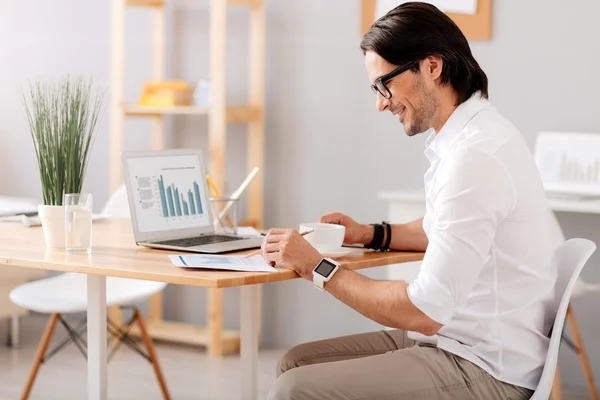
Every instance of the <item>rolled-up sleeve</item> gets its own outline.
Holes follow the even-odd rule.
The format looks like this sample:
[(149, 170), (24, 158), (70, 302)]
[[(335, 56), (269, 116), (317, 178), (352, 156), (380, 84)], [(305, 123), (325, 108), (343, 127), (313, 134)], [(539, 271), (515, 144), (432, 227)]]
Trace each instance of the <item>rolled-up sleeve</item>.
[(505, 219), (515, 205), (515, 190), (509, 175), (499, 160), (492, 155), (475, 149), (459, 151), (450, 155), (438, 167), (437, 181), (429, 191), (432, 208), (430, 215), (431, 227), (427, 233), (429, 242), (419, 274), (416, 280), (408, 286), (408, 297), (414, 305), (433, 320), (443, 325), (449, 322), (456, 308), (464, 305), (484, 265), (488, 260), (498, 225)]

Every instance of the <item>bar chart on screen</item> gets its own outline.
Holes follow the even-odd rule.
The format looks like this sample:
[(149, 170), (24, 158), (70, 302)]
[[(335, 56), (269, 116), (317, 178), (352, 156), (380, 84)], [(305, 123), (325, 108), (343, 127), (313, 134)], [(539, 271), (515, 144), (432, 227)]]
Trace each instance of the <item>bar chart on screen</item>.
[(175, 184), (165, 184), (164, 178), (161, 174), (158, 180), (158, 185), (163, 217), (168, 218), (168, 217), (198, 215), (203, 213), (203, 209), (200, 194), (200, 187), (197, 181), (193, 181), (193, 191), (191, 188), (187, 190), (187, 193), (174, 185)]
[(580, 195), (600, 196), (600, 134), (542, 132), (537, 136), (535, 151), (535, 159), (546, 190), (551, 192)]
[(170, 156), (133, 159), (129, 160), (129, 171), (133, 185), (133, 198), (137, 210), (138, 228), (142, 231), (188, 228), (210, 225), (207, 211), (206, 196), (202, 170), (196, 157), (184, 156)]

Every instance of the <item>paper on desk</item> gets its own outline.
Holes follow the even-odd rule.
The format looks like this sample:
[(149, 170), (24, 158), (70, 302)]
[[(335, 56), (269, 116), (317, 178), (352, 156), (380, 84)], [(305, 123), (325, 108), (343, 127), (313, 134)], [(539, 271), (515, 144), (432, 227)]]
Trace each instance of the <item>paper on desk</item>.
[(243, 226), (241, 226), (237, 228), (237, 235), (242, 236), (259, 236), (260, 234), (256, 229), (250, 226), (249, 227)]
[(0, 196), (0, 216), (9, 216), (18, 214), (27, 213), (37, 212), (38, 206), (26, 200), (16, 198)]
[(277, 270), (266, 263), (263, 257), (259, 255), (247, 258), (243, 256), (230, 256), (208, 255), (168, 255), (173, 264), (179, 267), (188, 268), (212, 269), (227, 270), (249, 272), (276, 272)]
[[(0, 224), (14, 224), (29, 227), (41, 226), (41, 221), (38, 215), (29, 216), (21, 214), (21, 215), (4, 216), (0, 216)], [(100, 214), (92, 214), (92, 221), (100, 221), (107, 218), (107, 216)]]

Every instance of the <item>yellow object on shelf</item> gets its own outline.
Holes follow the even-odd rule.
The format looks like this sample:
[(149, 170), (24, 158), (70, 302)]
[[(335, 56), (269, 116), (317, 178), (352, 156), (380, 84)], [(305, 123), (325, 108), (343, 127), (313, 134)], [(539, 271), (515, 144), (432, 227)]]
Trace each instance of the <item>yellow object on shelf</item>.
[(144, 106), (167, 107), (172, 106), (191, 105), (193, 96), (194, 85), (184, 81), (151, 81), (144, 84), (143, 91), (138, 104)]
[(145, 83), (143, 88), (144, 92), (148, 92), (156, 90), (166, 90), (181, 91), (190, 90), (192, 85), (185, 81), (178, 81), (172, 80), (170, 81), (149, 81)]

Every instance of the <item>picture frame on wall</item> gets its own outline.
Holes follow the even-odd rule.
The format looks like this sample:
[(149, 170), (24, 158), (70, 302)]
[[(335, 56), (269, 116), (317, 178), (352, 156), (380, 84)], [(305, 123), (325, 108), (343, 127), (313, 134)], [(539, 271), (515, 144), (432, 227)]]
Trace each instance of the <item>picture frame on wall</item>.
[[(492, 36), (492, 0), (425, 0), (426, 2), (434, 4), (443, 11), (456, 23), (468, 40), (491, 40)], [(361, 0), (361, 36), (363, 36), (374, 22), (377, 19), (395, 7), (407, 1), (403, 0)]]

